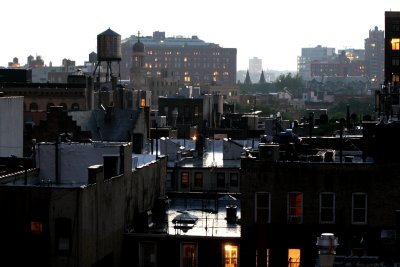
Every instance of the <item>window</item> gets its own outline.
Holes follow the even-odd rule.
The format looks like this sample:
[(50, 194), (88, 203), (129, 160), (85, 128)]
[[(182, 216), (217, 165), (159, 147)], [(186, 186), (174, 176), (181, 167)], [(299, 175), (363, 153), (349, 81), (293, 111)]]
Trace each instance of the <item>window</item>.
[(335, 223), (335, 194), (330, 192), (325, 192), (320, 194), (320, 223)]
[(78, 111), (80, 108), (78, 103), (73, 103), (71, 106), (71, 110), (76, 111)]
[(197, 244), (195, 243), (182, 243), (181, 246), (181, 267), (197, 267)]
[(30, 229), (32, 234), (41, 234), (43, 231), (43, 224), (41, 222), (37, 221), (31, 221), (30, 224)]
[(238, 178), (238, 173), (231, 173), (230, 176), (230, 186), (233, 187), (238, 187), (239, 183)]
[(287, 208), (288, 214), (288, 223), (291, 224), (298, 224), (302, 222), (302, 193), (296, 192), (290, 192), (292, 193), (288, 193), (288, 210)]
[(267, 248), (263, 250), (256, 250), (256, 266), (259, 267), (269, 267), (269, 248)]
[(189, 186), (189, 173), (187, 172), (181, 172), (181, 187), (185, 188)]
[(201, 172), (195, 172), (195, 176), (194, 183), (195, 187), (203, 187), (203, 173)]
[(29, 107), (30, 111), (38, 111), (38, 104), (34, 102), (33, 101), (30, 105), (30, 109)]
[(295, 249), (291, 248), (289, 249), (288, 250), (288, 267), (299, 267), (300, 265), (300, 249)]
[(71, 241), (72, 227), (72, 223), (71, 219), (67, 218), (56, 218), (55, 221), (55, 226), (56, 246), (58, 255), (60, 255), (69, 256), (70, 254), (71, 246), (70, 248)]
[(392, 75), (392, 82), (400, 82), (400, 75), (395, 73), (393, 74)]
[(367, 222), (367, 195), (364, 193), (353, 193), (352, 196), (352, 223), (355, 224), (366, 224)]
[(391, 31), (395, 33), (396, 31), (397, 33), (400, 32), (400, 21), (396, 20), (393, 20), (392, 23), (391, 27)]
[(255, 216), (255, 222), (261, 224), (271, 223), (270, 222), (270, 206), (271, 208), (270, 197), (271, 199), (270, 193), (266, 192), (256, 192), (255, 197), (255, 204), (256, 209)]
[(225, 261), (224, 267), (237, 267), (238, 265), (238, 246), (229, 244), (226, 244), (224, 247), (224, 252), (225, 257), (224, 258), (224, 263)]
[(394, 38), (391, 40), (392, 50), (398, 50), (396, 51), (400, 50), (400, 38)]
[(217, 173), (217, 187), (225, 187), (225, 173)]
[(152, 242), (141, 242), (139, 245), (139, 266), (142, 267), (155, 267), (157, 266), (156, 257), (156, 244)]
[(48, 103), (47, 106), (47, 111), (50, 111), (50, 107), (55, 106), (54, 103)]

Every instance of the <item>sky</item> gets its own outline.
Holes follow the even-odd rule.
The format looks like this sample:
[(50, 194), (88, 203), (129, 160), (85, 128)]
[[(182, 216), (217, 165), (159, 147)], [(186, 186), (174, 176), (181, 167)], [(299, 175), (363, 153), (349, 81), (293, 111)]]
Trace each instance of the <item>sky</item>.
[(139, 1), (117, 0), (108, 1), (102, 0), (91, 1), (79, 0), (14, 0), (3, 2), (0, 11), (1, 27), (0, 66), (6, 67), (16, 56), (21, 65), (25, 65), (29, 56), (41, 56), (46, 65), (61, 66), (63, 58), (74, 60), (78, 66), (88, 61), (89, 53), (97, 51), (97, 35), (109, 28), (119, 34), (122, 40), (136, 34), (140, 31), (141, 35), (151, 36), (155, 30), (165, 32), (167, 37), (180, 36), (190, 37), (196, 35), (206, 42), (215, 43), (225, 48), (237, 48), (237, 70), (247, 70), (249, 66), (249, 59), (256, 57), (262, 60), (263, 70), (297, 71), (297, 57), (301, 55), (301, 48), (321, 46), (334, 48), (338, 50), (347, 48), (364, 49), (364, 41), (376, 25), (379, 30), (384, 30), (384, 19), (385, 11), (400, 11), (400, 0), (367, 1), (349, 0), (325, 1), (318, 0), (286, 1), (249, 0), (245, 1), (221, 0), (145, 0)]

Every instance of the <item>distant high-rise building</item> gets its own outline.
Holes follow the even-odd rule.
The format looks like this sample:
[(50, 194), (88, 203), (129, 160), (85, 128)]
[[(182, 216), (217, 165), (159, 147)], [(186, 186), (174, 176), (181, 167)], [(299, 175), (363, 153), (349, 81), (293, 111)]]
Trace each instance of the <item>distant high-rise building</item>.
[(382, 30), (378, 30), (378, 27), (375, 27), (374, 30), (369, 30), (369, 37), (365, 39), (365, 51), (366, 69), (366, 73), (370, 81), (372, 88), (379, 88), (380, 84), (382, 84), (384, 80), (384, 53), (385, 49), (384, 44), (384, 33)]
[(251, 80), (257, 81), (258, 80), (263, 69), (262, 68), (262, 59), (255, 57), (251, 58), (253, 59), (249, 59), (249, 69), (248, 69), (250, 76)]
[(385, 82), (393, 84), (396, 83), (398, 84), (400, 81), (400, 12), (385, 11), (385, 72)]
[(262, 69), (262, 59), (256, 58), (258, 57), (254, 57), (251, 59), (249, 59), (249, 70), (250, 74), (255, 73), (259, 75), (261, 73)]
[(336, 56), (335, 49), (336, 48), (321, 47), (323, 46), (319, 45), (313, 48), (302, 48), (301, 56), (298, 57), (297, 66), (298, 74), (304, 79), (310, 79), (311, 77), (311, 65), (312, 61), (317, 60), (326, 60), (331, 59), (331, 58)]
[[(165, 37), (165, 32), (157, 32), (153, 32), (153, 36), (140, 36), (140, 41), (145, 47), (145, 55), (143, 66), (147, 76), (156, 77), (162, 76), (165, 70), (172, 72), (181, 85), (208, 85), (213, 84), (232, 85), (236, 84), (237, 48), (222, 48), (218, 44), (208, 43), (199, 39), (196, 35), (189, 38), (180, 36), (172, 37)], [(122, 50), (121, 75), (122, 79), (129, 79), (133, 63), (132, 52), (132, 47), (138, 40), (138, 36), (133, 35), (122, 41)]]

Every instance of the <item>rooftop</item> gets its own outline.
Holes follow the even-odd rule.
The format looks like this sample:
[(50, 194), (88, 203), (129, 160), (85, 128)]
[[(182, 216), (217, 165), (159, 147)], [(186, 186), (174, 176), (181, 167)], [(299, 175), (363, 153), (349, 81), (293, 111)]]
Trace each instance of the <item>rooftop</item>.
[(165, 233), (169, 235), (205, 236), (224, 237), (240, 237), (241, 233), (240, 220), (240, 201), (231, 195), (226, 194), (224, 195), (219, 195), (218, 198), (174, 198), (169, 200), (169, 207), (166, 212), (166, 224), (155, 224), (152, 230), (159, 233)]

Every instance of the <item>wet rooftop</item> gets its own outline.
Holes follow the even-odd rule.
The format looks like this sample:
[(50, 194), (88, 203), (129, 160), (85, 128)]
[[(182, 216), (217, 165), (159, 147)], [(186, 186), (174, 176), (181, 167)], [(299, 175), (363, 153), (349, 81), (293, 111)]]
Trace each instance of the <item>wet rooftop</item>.
[(241, 233), (240, 218), (240, 202), (234, 197), (230, 195), (224, 195), (217, 199), (195, 199), (175, 198), (169, 200), (169, 208), (167, 211), (167, 224), (161, 232), (165, 232), (170, 235), (204, 236), (227, 237), (240, 237)]

